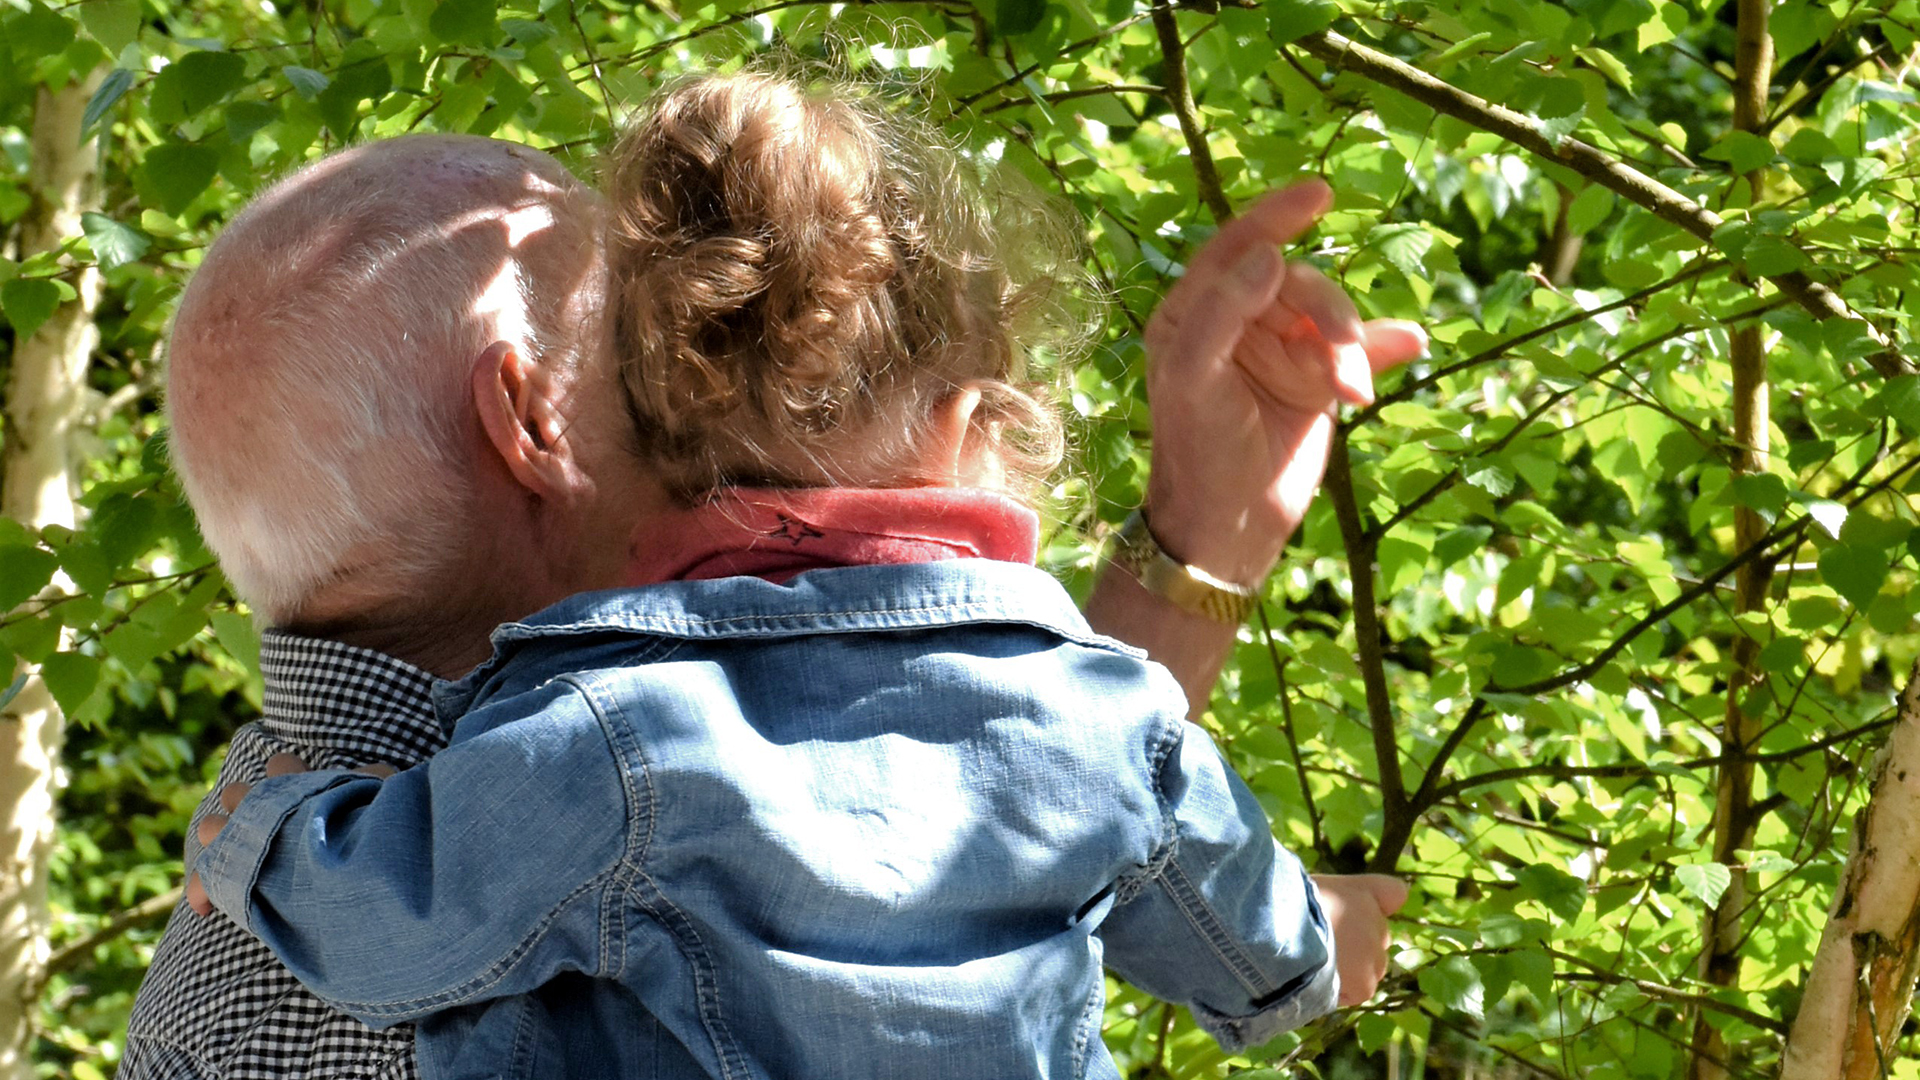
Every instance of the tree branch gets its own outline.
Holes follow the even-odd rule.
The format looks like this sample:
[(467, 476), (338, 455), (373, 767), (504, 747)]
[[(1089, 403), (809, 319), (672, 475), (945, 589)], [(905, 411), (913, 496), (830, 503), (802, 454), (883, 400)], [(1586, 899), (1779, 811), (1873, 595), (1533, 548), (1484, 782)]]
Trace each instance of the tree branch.
[(1376, 540), (1362, 525), (1354, 488), (1347, 433), (1343, 426), (1334, 436), (1324, 487), (1332, 503), (1348, 558), (1357, 658), (1364, 685), (1370, 727), (1380, 780), (1384, 822), (1381, 839), (1370, 865), (1375, 869), (1390, 868), (1411, 833), (1417, 814), (1409, 811), (1400, 760), (1390, 693), (1385, 676), (1385, 661), (1374, 579)]
[[(1573, 170), (1709, 244), (1724, 220), (1717, 214), (1656, 179), (1573, 137), (1550, 139), (1536, 119), (1473, 95), (1391, 56), (1328, 30), (1299, 38), (1295, 44), (1333, 68), (1342, 68), (1399, 92), (1439, 112), (1503, 137), (1521, 148)], [(1830, 288), (1797, 270), (1767, 277), (1775, 286), (1818, 319), (1841, 318), (1859, 321), (1880, 348), (1867, 358), (1876, 371), (1888, 378), (1908, 372), (1908, 365), (1884, 331), (1854, 311)]]
[(118, 938), (129, 931), (164, 918), (176, 907), (183, 894), (182, 888), (177, 887), (167, 892), (154, 896), (112, 916), (105, 924), (81, 940), (60, 948), (51, 955), (45, 972), (48, 977), (75, 969), (90, 960), (93, 950)]
[(1223, 190), (1214, 159), (1196, 115), (1187, 72), (1185, 46), (1180, 34), (1173, 7), (1165, 0), (1156, 0), (1151, 10), (1153, 22), (1165, 62), (1166, 97), (1175, 115), (1188, 148), (1195, 175), (1198, 194), (1219, 225), (1233, 218), (1233, 209)]

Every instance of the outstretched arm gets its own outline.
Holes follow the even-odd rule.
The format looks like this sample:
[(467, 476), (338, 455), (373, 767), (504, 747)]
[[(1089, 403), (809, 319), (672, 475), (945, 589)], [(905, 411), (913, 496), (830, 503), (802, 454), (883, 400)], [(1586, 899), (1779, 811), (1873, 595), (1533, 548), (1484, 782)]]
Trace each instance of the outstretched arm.
[[(1326, 466), (1337, 403), (1370, 403), (1374, 374), (1422, 354), (1427, 337), (1418, 325), (1398, 320), (1362, 321), (1344, 291), (1309, 266), (1285, 263), (1277, 248), (1301, 235), (1332, 203), (1328, 186), (1313, 180), (1275, 192), (1256, 203), (1199, 249), (1147, 325), (1148, 389), (1155, 430), (1147, 509), (1154, 538), (1176, 559), (1225, 581), (1252, 586), (1263, 580), (1310, 505)], [(1088, 618), (1099, 630), (1145, 649), (1178, 677), (1196, 712), (1203, 707), (1234, 640), (1235, 627), (1184, 610), (1149, 592), (1124, 571), (1109, 568), (1086, 605)]]
[(465, 1003), (524, 992), (567, 970), (599, 975), (609, 889), (592, 887), (609, 879), (625, 856), (629, 814), (619, 763), (593, 712), (570, 683), (560, 680), (468, 715), (462, 730), (477, 730), (422, 765), (383, 779), (352, 771), (290, 772), (283, 766), (257, 785), (222, 791), (231, 818), (209, 817), (200, 827), (204, 849), (195, 861), (190, 899), (202, 913), (216, 907), (262, 940), (317, 997), (372, 1025), (385, 1026)]

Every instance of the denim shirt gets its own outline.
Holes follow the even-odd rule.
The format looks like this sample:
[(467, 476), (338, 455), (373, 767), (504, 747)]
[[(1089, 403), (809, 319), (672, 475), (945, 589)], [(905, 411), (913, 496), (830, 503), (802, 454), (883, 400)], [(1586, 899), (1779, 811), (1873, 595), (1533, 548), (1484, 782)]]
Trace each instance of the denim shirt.
[(494, 659), (436, 695), (442, 712), (463, 714), (448, 749), (387, 780), (326, 771), (266, 779), (253, 790), (196, 865), (215, 904), (265, 941), (318, 996), (374, 1026), (414, 1020), (422, 1076), (916, 1078), (1118, 1077), (1100, 1039), (1104, 963), (1151, 994), (1183, 1004), (1230, 1050), (1260, 1042), (1331, 1009), (1337, 990), (1329, 929), (1299, 862), (1274, 844), (1264, 812), (1197, 727), (1173, 678), (1134, 651), (1091, 632), (1056, 582), (1030, 566), (967, 561), (811, 571), (783, 585), (741, 577), (583, 595), (496, 631)]

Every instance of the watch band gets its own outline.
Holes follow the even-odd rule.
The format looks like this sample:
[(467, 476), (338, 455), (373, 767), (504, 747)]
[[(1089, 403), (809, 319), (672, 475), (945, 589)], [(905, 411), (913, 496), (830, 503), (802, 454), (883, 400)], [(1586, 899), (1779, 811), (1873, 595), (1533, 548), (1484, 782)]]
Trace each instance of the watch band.
[(1260, 596), (1259, 589), (1227, 582), (1175, 559), (1164, 550), (1152, 533), (1144, 509), (1134, 510), (1115, 535), (1114, 563), (1125, 570), (1150, 592), (1187, 611), (1224, 623), (1236, 625), (1245, 620)]

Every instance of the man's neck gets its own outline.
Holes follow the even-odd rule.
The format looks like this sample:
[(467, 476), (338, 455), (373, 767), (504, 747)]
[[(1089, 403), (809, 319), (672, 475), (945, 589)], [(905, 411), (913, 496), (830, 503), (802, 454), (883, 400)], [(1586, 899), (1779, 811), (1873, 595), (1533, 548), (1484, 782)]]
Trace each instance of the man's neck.
[(390, 619), (364, 618), (330, 621), (298, 620), (282, 628), (300, 635), (326, 639), (386, 654), (441, 678), (456, 679), (483, 662), (492, 654), (489, 636), (498, 619), (489, 618), (481, 625), (470, 619), (410, 617)]

